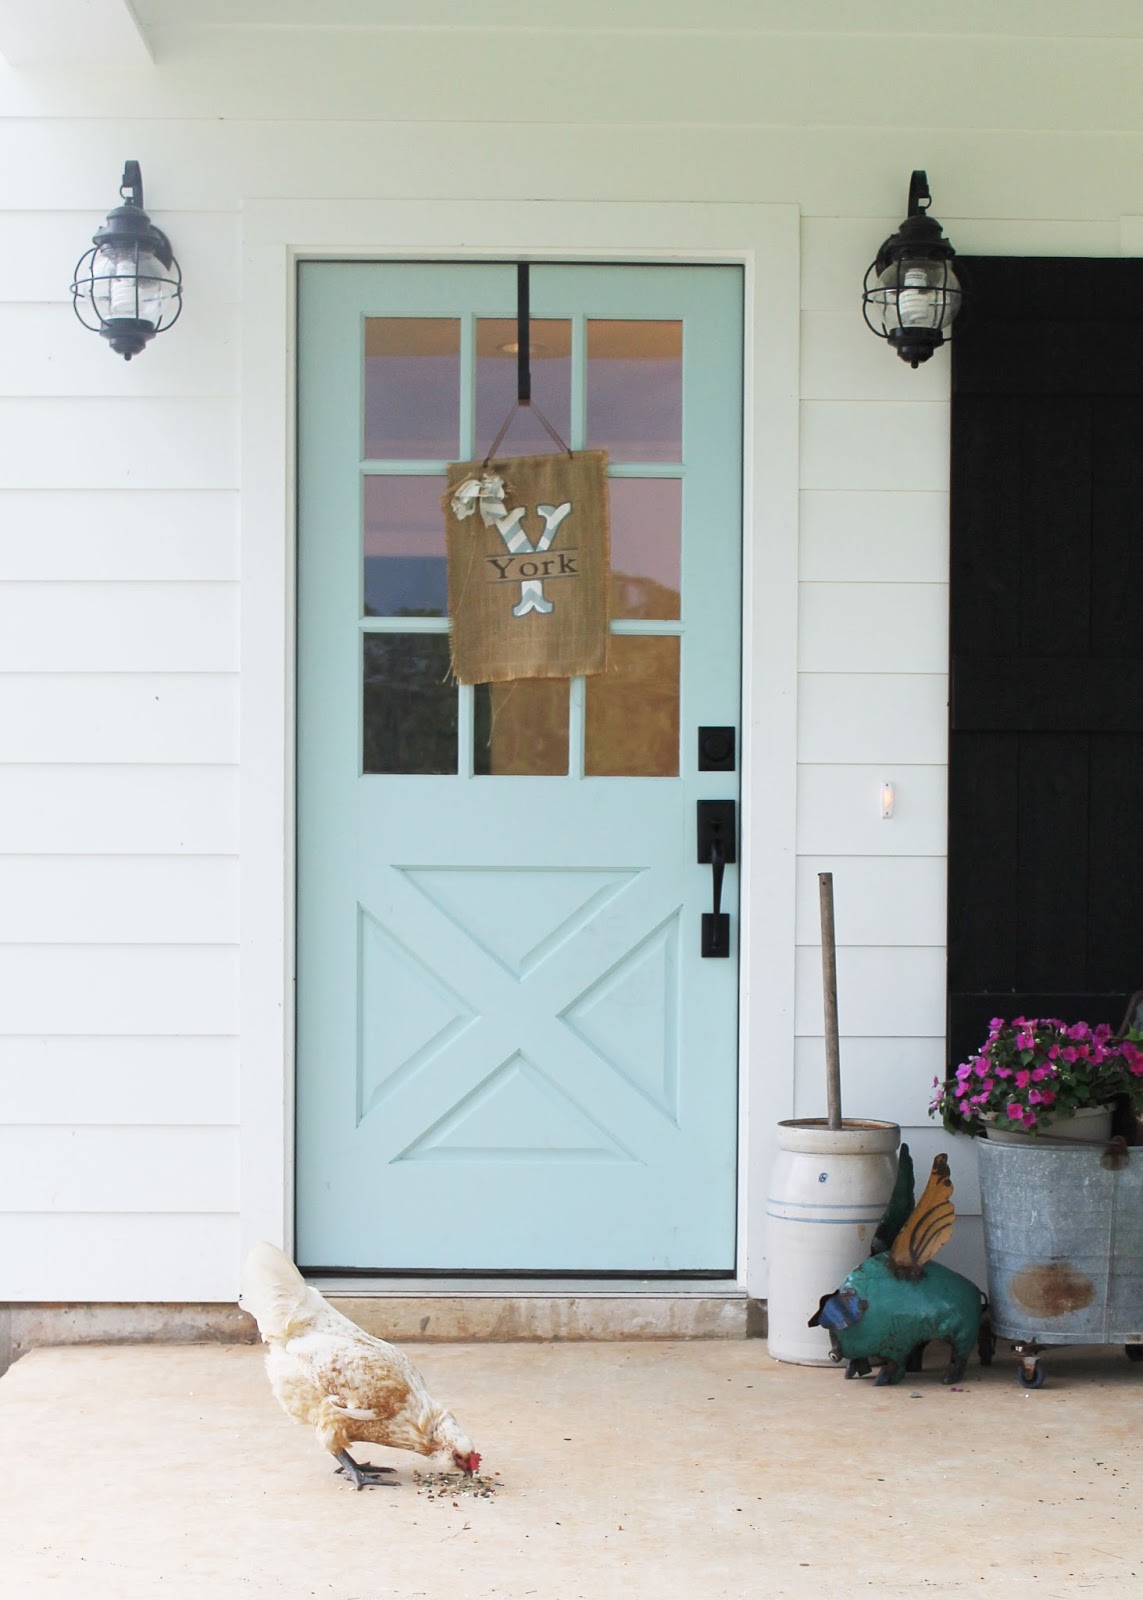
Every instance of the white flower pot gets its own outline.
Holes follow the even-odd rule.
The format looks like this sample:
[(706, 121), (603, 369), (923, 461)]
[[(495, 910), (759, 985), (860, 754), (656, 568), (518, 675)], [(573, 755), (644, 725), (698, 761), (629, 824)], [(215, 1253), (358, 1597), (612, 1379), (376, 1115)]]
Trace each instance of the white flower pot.
[(1111, 1137), (1113, 1111), (1110, 1107), (1084, 1107), (1067, 1116), (1055, 1116), (1046, 1132), (1034, 1133), (1012, 1123), (1007, 1124), (991, 1116), (984, 1120), (988, 1123), (984, 1134), (991, 1142), (1019, 1144), (1052, 1145), (1082, 1143), (1106, 1143)]
[(775, 1359), (805, 1365), (829, 1365), (830, 1340), (827, 1330), (806, 1326), (823, 1296), (831, 1293), (870, 1252), (873, 1235), (887, 1205), (895, 1182), (900, 1129), (895, 1123), (846, 1119), (840, 1130), (830, 1130), (824, 1119), (801, 1119), (778, 1124), (779, 1151), (772, 1171), (768, 1204), (768, 1350)]

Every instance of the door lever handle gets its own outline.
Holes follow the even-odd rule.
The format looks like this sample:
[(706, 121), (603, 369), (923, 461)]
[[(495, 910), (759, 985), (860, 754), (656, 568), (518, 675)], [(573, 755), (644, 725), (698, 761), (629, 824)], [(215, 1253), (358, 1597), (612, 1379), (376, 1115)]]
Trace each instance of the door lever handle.
[(719, 801), (698, 801), (697, 806), (697, 855), (700, 863), (709, 863), (712, 869), (713, 907), (711, 913), (702, 913), (701, 936), (701, 956), (706, 957), (729, 957), (730, 915), (720, 910), (725, 866), (736, 861), (736, 839), (735, 834), (736, 808), (734, 800)]

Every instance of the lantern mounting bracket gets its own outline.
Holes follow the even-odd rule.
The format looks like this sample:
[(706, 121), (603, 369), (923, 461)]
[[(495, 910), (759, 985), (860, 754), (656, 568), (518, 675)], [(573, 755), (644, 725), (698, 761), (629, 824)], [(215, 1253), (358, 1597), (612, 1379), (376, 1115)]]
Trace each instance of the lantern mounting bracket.
[(119, 192), (121, 197), (131, 204), (144, 209), (143, 187), (140, 162), (129, 159), (125, 164)]
[(922, 169), (914, 169), (911, 176), (908, 201), (908, 213), (910, 217), (923, 214), (931, 204), (931, 195), (928, 184), (926, 172)]

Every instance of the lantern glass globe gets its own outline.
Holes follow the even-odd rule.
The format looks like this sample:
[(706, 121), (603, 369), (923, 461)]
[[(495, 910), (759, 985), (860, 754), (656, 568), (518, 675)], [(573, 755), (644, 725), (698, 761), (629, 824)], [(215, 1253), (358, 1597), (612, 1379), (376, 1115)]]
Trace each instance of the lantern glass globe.
[(889, 332), (896, 328), (925, 328), (944, 331), (950, 328), (959, 308), (961, 291), (959, 282), (947, 259), (906, 258), (890, 263), (878, 276), (868, 299), (877, 306), (884, 331)]

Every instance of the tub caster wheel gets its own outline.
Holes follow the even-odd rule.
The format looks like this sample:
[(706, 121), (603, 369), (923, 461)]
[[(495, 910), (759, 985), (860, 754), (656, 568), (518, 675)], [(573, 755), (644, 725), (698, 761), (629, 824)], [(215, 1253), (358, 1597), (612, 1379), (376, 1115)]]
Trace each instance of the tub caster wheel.
[(1143, 1345), (1137, 1344), (1129, 1344), (1124, 1346), (1127, 1359), (1134, 1363), (1143, 1362)]
[(1032, 1389), (1040, 1389), (1045, 1383), (1045, 1373), (1039, 1361), (1024, 1359), (1018, 1368), (1018, 1380), (1022, 1387)]

